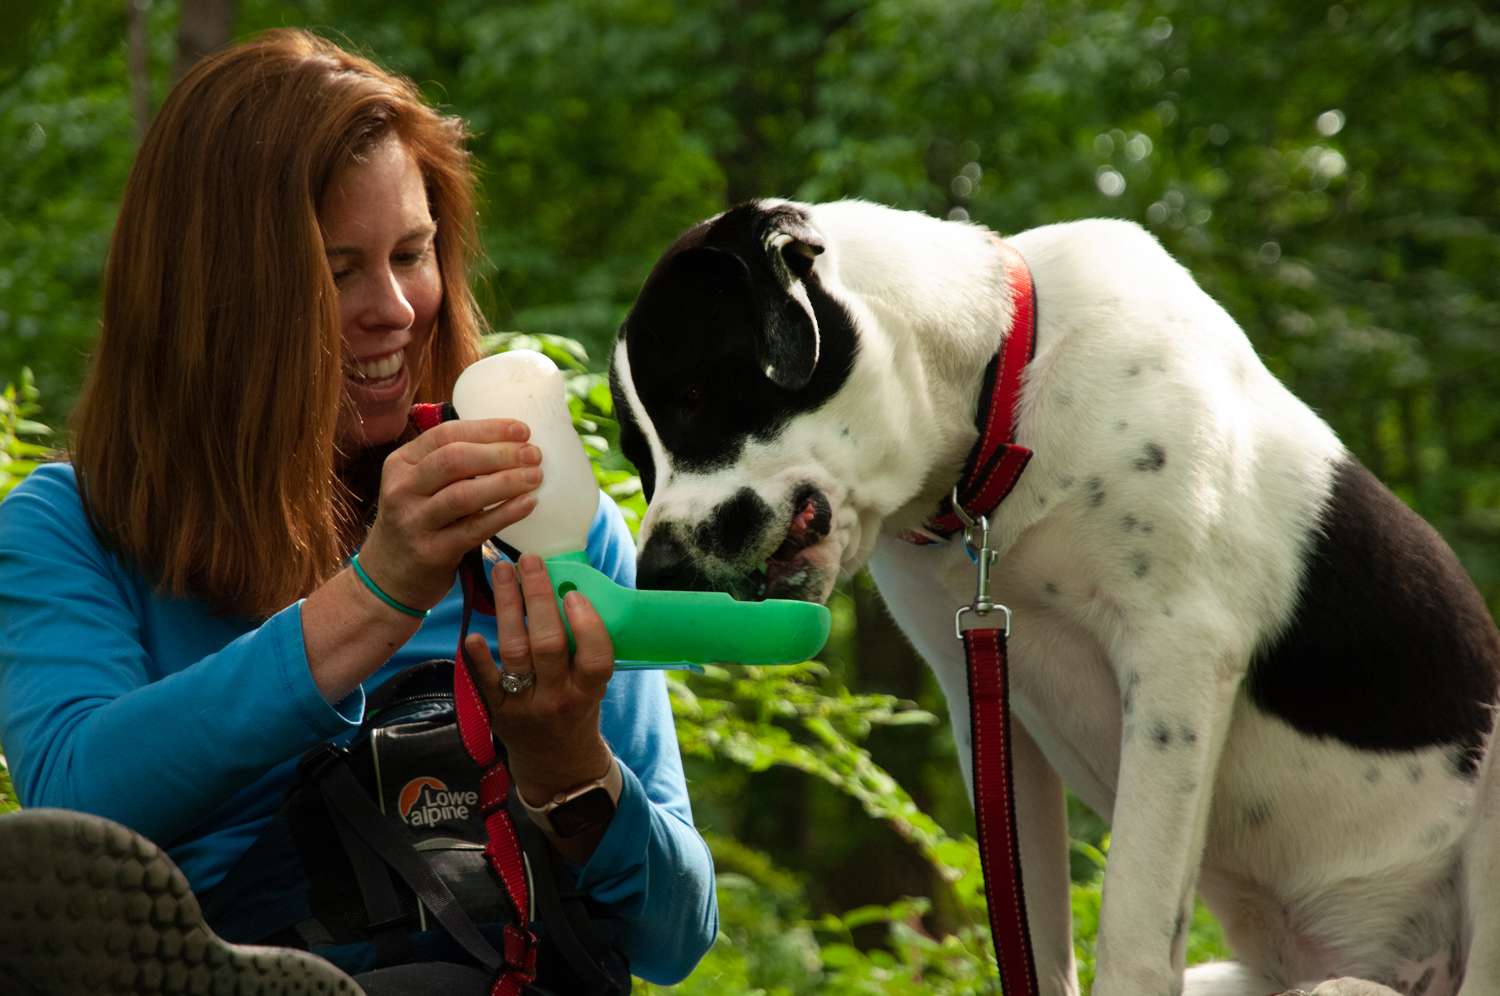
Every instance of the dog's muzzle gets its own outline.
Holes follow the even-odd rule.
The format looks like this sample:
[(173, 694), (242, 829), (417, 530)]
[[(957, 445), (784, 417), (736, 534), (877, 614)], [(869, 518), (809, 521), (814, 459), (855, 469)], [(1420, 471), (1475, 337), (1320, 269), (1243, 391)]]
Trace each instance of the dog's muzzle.
[(764, 523), (740, 535), (727, 535), (718, 509), (706, 522), (660, 521), (643, 547), (637, 571), (637, 585), (643, 589), (707, 590), (724, 591), (741, 600), (784, 598), (808, 601), (823, 601), (837, 572), (838, 552), (829, 550), (833, 508), (825, 492), (810, 485), (802, 485), (781, 505), (790, 512), (779, 516), (769, 503)]

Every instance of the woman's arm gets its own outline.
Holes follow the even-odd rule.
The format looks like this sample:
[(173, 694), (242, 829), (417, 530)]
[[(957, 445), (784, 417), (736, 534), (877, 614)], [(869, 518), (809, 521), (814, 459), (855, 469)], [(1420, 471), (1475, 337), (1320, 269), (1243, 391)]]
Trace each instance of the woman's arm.
[[(362, 683), (415, 631), (418, 620), (386, 606), (346, 569), (310, 595), (261, 622), (214, 614), (205, 603), (158, 594), (132, 567), (104, 549), (87, 521), (72, 468), (56, 465), (40, 469), (8, 498), (0, 512), (0, 733), (24, 804), (76, 808), (116, 819), (164, 844), (173, 843), (239, 790), (311, 745), (342, 733), (363, 717)], [(535, 462), (524, 453), (525, 427), (505, 419), (440, 425), (394, 452), (382, 476), (382, 505), (360, 559), (390, 595), (418, 609), (437, 603), (450, 588), (461, 554), (530, 510)]]
[[(361, 719), (364, 698), (358, 692), (332, 707), (321, 697), (308, 669), (298, 602), (258, 625), (215, 615), (203, 604), (154, 595), (148, 582), (101, 547), (86, 520), (70, 467), (59, 465), (40, 468), (0, 506), (0, 733), (23, 804), (87, 810), (124, 823), (166, 845), (185, 834), (213, 808), (272, 767), (319, 741), (340, 734)], [(155, 659), (147, 645), (176, 659)]]

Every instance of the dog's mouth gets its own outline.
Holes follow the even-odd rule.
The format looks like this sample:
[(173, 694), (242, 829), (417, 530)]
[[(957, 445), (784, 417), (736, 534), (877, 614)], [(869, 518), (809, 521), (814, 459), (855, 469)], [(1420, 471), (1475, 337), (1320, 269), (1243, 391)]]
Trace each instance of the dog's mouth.
[(823, 492), (809, 485), (796, 491), (792, 503), (793, 510), (784, 538), (766, 560), (763, 566), (750, 574), (751, 597), (756, 600), (778, 598), (817, 601), (822, 597), (829, 568), (819, 553), (829, 535), (832, 525), (832, 509), (830, 501)]

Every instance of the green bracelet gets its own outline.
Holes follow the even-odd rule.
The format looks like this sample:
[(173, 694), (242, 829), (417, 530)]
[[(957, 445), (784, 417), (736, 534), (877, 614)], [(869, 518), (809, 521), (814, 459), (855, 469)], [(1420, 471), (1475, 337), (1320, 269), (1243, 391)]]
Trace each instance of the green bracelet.
[(351, 558), (351, 565), (355, 573), (367, 589), (388, 606), (408, 616), (421, 619), (425, 619), (429, 614), (429, 610), (416, 609), (403, 604), (394, 599), (382, 590), (369, 576), (359, 562), (357, 551)]

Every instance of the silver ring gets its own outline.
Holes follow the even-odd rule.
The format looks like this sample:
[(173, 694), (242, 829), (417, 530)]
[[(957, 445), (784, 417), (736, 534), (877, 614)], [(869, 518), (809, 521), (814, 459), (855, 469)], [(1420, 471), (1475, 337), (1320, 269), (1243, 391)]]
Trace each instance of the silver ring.
[(532, 687), (535, 683), (535, 671), (517, 672), (502, 670), (500, 677), (501, 688), (507, 694), (513, 695), (518, 694)]

